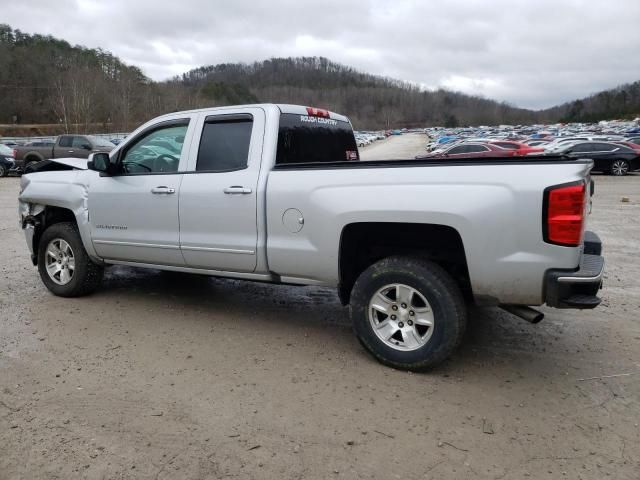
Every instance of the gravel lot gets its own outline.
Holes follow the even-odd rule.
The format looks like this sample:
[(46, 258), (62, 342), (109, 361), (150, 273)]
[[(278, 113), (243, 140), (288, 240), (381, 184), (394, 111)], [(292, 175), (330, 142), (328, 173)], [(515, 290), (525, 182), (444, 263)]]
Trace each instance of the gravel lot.
[[(87, 298), (67, 300), (49, 295), (39, 280), (17, 226), (16, 199), (20, 182), (15, 178), (0, 179), (0, 453), (0, 479), (70, 478), (213, 479), (222, 478), (325, 479), (329, 478), (424, 479), (616, 478), (637, 480), (640, 476), (640, 229), (640, 174), (621, 178), (598, 175), (590, 227), (602, 236), (608, 264), (603, 306), (591, 312), (563, 311), (543, 308), (547, 316), (537, 327), (495, 309), (473, 309), (468, 333), (458, 354), (428, 375), (389, 370), (369, 358), (351, 333), (346, 312), (331, 289), (278, 286), (121, 268), (111, 268), (101, 291)], [(404, 134), (365, 148), (363, 158), (420, 154), (425, 137)]]

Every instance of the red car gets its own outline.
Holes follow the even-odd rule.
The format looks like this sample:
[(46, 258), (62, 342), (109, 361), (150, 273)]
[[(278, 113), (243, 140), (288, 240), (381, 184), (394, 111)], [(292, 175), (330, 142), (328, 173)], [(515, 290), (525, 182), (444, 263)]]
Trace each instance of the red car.
[(496, 157), (511, 157), (515, 156), (514, 151), (506, 149), (496, 145), (488, 143), (472, 142), (474, 143), (465, 143), (453, 145), (441, 152), (436, 152), (423, 156), (416, 157), (416, 159), (429, 158), (444, 158), (448, 159), (467, 158)]
[(523, 143), (514, 141), (498, 140), (490, 140), (488, 143), (510, 150), (514, 152), (514, 156), (523, 156), (529, 154), (536, 154), (544, 152), (544, 148), (538, 147), (533, 147)]

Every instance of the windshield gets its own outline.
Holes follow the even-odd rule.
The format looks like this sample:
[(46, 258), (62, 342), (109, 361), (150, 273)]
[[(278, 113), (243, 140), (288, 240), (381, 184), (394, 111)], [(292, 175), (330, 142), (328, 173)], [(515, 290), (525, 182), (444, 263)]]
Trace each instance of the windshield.
[(97, 147), (103, 148), (107, 148), (111, 149), (114, 148), (114, 144), (109, 141), (108, 140), (93, 136), (89, 136), (86, 138), (89, 138), (92, 143)]

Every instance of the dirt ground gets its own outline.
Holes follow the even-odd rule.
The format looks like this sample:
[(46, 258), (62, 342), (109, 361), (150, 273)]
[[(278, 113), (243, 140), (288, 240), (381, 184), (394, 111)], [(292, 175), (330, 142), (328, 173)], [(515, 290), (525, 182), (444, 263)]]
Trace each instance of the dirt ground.
[[(122, 268), (111, 268), (101, 291), (89, 297), (69, 300), (52, 296), (41, 284), (17, 224), (16, 201), (19, 179), (0, 179), (0, 435), (0, 479), (215, 479), (228, 477), (242, 479), (476, 479), (640, 479), (640, 174), (620, 178), (598, 175), (590, 226), (604, 238), (607, 271), (602, 307), (588, 312), (543, 309), (547, 318), (536, 327), (496, 309), (474, 309), (463, 346), (447, 363), (427, 374), (411, 374), (386, 368), (368, 357), (351, 332), (346, 312), (332, 290), (270, 285)], [(406, 135), (366, 148), (363, 157), (383, 153), (421, 151), (425, 137)]]
[(391, 136), (384, 140), (375, 142), (360, 149), (360, 156), (362, 160), (406, 159), (412, 159), (417, 155), (426, 154), (427, 135), (411, 134), (409, 135)]

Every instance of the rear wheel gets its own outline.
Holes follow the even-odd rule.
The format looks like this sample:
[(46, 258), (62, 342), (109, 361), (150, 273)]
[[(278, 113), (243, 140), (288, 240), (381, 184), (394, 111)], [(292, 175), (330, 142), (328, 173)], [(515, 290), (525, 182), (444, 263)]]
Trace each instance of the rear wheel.
[(619, 159), (621, 160), (615, 160), (612, 165), (611, 170), (612, 175), (617, 176), (623, 176), (627, 174), (630, 168), (629, 163), (625, 160)]
[(93, 262), (89, 257), (84, 247), (76, 226), (71, 222), (52, 224), (43, 233), (39, 243), (38, 254), (38, 268), (41, 279), (47, 288), (56, 295), (64, 297), (75, 297), (89, 294), (96, 290), (100, 284), (103, 276), (103, 267)]
[(389, 257), (374, 264), (361, 274), (353, 288), (350, 305), (351, 317), (356, 335), (364, 347), (379, 361), (394, 368), (409, 370), (424, 370), (434, 366), (446, 359), (460, 343), (466, 324), (466, 306), (458, 285), (447, 272), (433, 262), (413, 257)]

